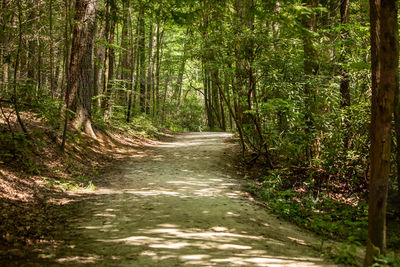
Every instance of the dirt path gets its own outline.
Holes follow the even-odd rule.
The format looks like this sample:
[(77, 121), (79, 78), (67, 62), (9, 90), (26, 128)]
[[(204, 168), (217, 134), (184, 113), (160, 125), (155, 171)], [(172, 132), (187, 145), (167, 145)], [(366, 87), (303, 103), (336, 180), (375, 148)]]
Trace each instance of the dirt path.
[(48, 264), (67, 264), (73, 266), (91, 264), (106, 266), (179, 266), (183, 265), (210, 266), (333, 266), (317, 256), (319, 254), (310, 247), (321, 244), (320, 240), (287, 223), (280, 220), (252, 202), (246, 194), (240, 191), (238, 180), (231, 176), (226, 169), (224, 152), (229, 145), (223, 141), (231, 135), (224, 133), (190, 133), (179, 136), (174, 142), (162, 144), (150, 149), (149, 153), (111, 172), (108, 178), (113, 186), (99, 189), (89, 200), (80, 205), (79, 210), (71, 219), (70, 226), (63, 235), (65, 243), (56, 248), (45, 248), (40, 252), (44, 262)]

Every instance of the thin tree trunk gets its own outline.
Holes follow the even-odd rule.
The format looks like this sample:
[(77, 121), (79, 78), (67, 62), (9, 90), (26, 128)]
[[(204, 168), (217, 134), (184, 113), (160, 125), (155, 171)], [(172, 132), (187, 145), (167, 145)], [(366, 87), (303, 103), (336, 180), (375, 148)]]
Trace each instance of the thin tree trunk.
[(147, 97), (146, 104), (146, 114), (150, 114), (151, 102), (151, 96), (153, 95), (152, 100), (153, 98), (153, 106), (154, 104), (154, 76), (155, 56), (155, 52), (156, 40), (158, 29), (158, 24), (155, 24), (150, 27), (149, 46), (149, 64), (147, 78), (147, 88), (146, 99)]
[(49, 0), (49, 28), (50, 48), (50, 86), (51, 96), (53, 100), (54, 98), (54, 73), (54, 58), (53, 49), (54, 51), (53, 44), (53, 0)]
[[(113, 47), (109, 46), (106, 50), (105, 61), (104, 83), (104, 87), (103, 91), (104, 91), (105, 98), (102, 105), (104, 116), (105, 121), (111, 117), (112, 101), (112, 92), (113, 86), (111, 82), (113, 78), (114, 74), (114, 67), (115, 53)], [(116, 8), (115, 0), (107, 0), (107, 11), (108, 15), (106, 18), (106, 27), (105, 31), (106, 31), (107, 40), (108, 44), (113, 44), (115, 35), (115, 20), (117, 11)]]
[[(93, 106), (96, 111), (96, 112), (100, 113), (102, 104), (102, 97), (99, 95), (102, 95), (102, 91), (103, 69), (103, 65), (105, 57), (106, 48), (102, 45), (99, 44), (95, 49), (95, 59), (96, 57), (94, 68), (94, 97), (97, 97), (95, 101), (93, 102)], [(106, 32), (105, 31), (105, 24), (106, 24), (105, 20), (102, 20), (99, 35), (98, 33), (99, 38), (104, 38), (104, 40), (107, 40)]]
[[(175, 91), (175, 95), (177, 99), (177, 103), (178, 107), (179, 107), (181, 103), (182, 89), (183, 81), (183, 77), (185, 69), (186, 61), (186, 53), (185, 38), (182, 43), (182, 48), (181, 65), (180, 65), (178, 74), (176, 87)], [(188, 31), (188, 29), (186, 34), (187, 36)]]
[(18, 122), (25, 135), (29, 138), (30, 137), (28, 132), (20, 116), (18, 104), (17, 85), (17, 74), (19, 66), (20, 54), (22, 43), (22, 11), (21, 0), (18, 0), (18, 4), (17, 2), (18, 8), (18, 44), (14, 67), (13, 84), (13, 101), (14, 107)]
[(145, 54), (145, 29), (144, 12), (144, 8), (143, 4), (140, 8), (139, 19), (139, 44), (138, 48), (139, 58), (139, 69), (140, 73), (138, 79), (139, 77), (140, 97), (139, 103), (140, 105), (140, 111), (145, 114), (146, 108), (146, 72), (145, 59), (146, 61)]
[[(226, 103), (227, 107), (228, 107), (228, 103), (230, 107), (231, 103), (231, 98), (229, 90), (229, 86), (230, 78), (228, 74), (226, 72), (224, 77), (225, 81), (225, 85), (224, 87), (226, 92), (227, 104)], [(231, 113), (229, 111), (229, 124), (231, 132), (233, 130), (233, 126), (232, 117)], [(222, 97), (222, 94), (221, 95)]]
[(159, 112), (160, 108), (160, 73), (161, 69), (162, 51), (162, 43), (164, 32), (164, 28), (162, 29), (160, 34), (160, 27), (162, 27), (159, 22), (159, 29), (157, 32), (157, 37), (156, 58), (156, 69), (155, 80), (156, 78), (155, 85), (156, 101), (153, 105), (153, 110), (154, 116), (157, 116)]
[(164, 88), (163, 103), (162, 110), (161, 123), (164, 123), (165, 119), (165, 109), (167, 97), (168, 86), (170, 81), (170, 77), (167, 77), (167, 80), (165, 82)]
[(138, 47), (138, 35), (139, 29), (137, 24), (136, 29), (136, 34), (134, 39), (134, 35), (133, 32), (132, 11), (130, 6), (129, 9), (130, 29), (131, 53), (131, 57), (130, 78), (131, 76), (130, 89), (131, 92), (128, 103), (128, 108), (126, 121), (129, 123), (131, 118), (132, 110), (134, 103), (133, 101), (135, 98), (135, 88), (136, 78), (135, 74), (137, 74), (137, 69)]
[[(341, 107), (345, 110), (349, 107), (351, 103), (350, 86), (349, 75), (346, 69), (342, 68), (341, 71), (340, 83), (341, 101)], [(340, 18), (342, 26), (346, 26), (349, 22), (349, 4), (350, 4), (349, 0), (341, 0), (340, 9)], [(346, 113), (344, 122), (343, 129), (345, 131), (344, 136), (344, 149), (347, 150), (350, 145), (350, 138), (348, 130), (350, 122)], [(349, 33), (347, 30), (343, 30), (341, 34), (342, 36), (342, 41), (340, 57), (343, 64), (346, 59), (346, 51), (347, 49), (344, 43), (349, 37)]]

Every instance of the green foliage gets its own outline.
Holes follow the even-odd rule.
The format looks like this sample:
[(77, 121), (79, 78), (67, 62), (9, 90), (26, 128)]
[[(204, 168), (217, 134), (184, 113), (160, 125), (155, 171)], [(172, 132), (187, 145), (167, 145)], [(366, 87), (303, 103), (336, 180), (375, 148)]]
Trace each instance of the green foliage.
[(130, 124), (131, 127), (139, 134), (146, 136), (151, 135), (157, 132), (158, 129), (157, 128), (154, 124), (154, 122), (148, 116), (142, 115), (141, 116), (137, 116), (133, 118), (131, 123)]
[(35, 161), (34, 158), (33, 147), (36, 145), (40, 145), (40, 141), (37, 137), (34, 140), (26, 138), (25, 134), (21, 132), (11, 133), (6, 132), (0, 134), (0, 138), (2, 141), (0, 144), (0, 161), (10, 166), (22, 168), (22, 169), (31, 174), (38, 175), (41, 173), (41, 169)]
[[(366, 240), (367, 216), (367, 204), (361, 201), (356, 205), (349, 205), (341, 203), (328, 197), (323, 191), (316, 197), (312, 191), (296, 190), (290, 188), (285, 190), (285, 179), (288, 179), (287, 172), (275, 170), (263, 179), (260, 186), (254, 187), (250, 190), (269, 205), (273, 211), (279, 214), (287, 219), (315, 232), (334, 239), (344, 239), (357, 244)], [(312, 181), (303, 181), (304, 186), (311, 185)]]
[(372, 266), (373, 267), (395, 267), (400, 266), (400, 257), (395, 255), (394, 251), (385, 255), (383, 255), (381, 254), (377, 259), (376, 257), (375, 262)]
[(204, 108), (199, 98), (196, 94), (188, 93), (188, 95), (184, 98), (182, 102), (179, 106), (176, 102), (167, 103), (166, 108), (169, 114), (164, 121), (163, 126), (171, 130), (186, 131), (198, 131), (203, 129), (205, 123), (204, 118)]
[(334, 249), (334, 250), (331, 256), (336, 264), (343, 264), (347, 266), (358, 266), (359, 264), (357, 256), (357, 251), (356, 246), (353, 245), (343, 244), (339, 247)]
[(78, 176), (76, 177), (75, 177), (71, 180), (66, 180), (59, 178), (51, 178), (43, 177), (43, 180), (47, 182), (46, 183), (45, 186), (49, 188), (55, 188), (60, 190), (64, 192), (67, 191), (71, 191), (85, 189), (93, 191), (96, 190), (96, 186), (91, 182), (93, 181), (87, 181), (88, 177)]

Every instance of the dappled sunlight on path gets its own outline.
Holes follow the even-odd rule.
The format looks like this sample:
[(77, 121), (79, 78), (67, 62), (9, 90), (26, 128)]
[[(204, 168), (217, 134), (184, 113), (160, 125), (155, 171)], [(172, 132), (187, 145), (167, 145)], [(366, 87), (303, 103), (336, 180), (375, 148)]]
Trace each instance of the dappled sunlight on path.
[(100, 188), (86, 201), (81, 203), (77, 213), (70, 219), (70, 226), (63, 234), (64, 243), (57, 247), (44, 247), (39, 248), (43, 262), (54, 264), (81, 265), (91, 264), (107, 266), (179, 266), (183, 265), (206, 266), (331, 266), (310, 247), (317, 246), (321, 241), (289, 224), (281, 221), (250, 201), (246, 193), (242, 192), (238, 183), (229, 171), (224, 158), (225, 149), (232, 144), (223, 143), (231, 135), (226, 133), (192, 133), (179, 136), (175, 142), (162, 144), (154, 148), (146, 155), (120, 167), (118, 172), (109, 175), (108, 180), (113, 181), (115, 175), (123, 175), (125, 182), (121, 184), (117, 183), (107, 188)]

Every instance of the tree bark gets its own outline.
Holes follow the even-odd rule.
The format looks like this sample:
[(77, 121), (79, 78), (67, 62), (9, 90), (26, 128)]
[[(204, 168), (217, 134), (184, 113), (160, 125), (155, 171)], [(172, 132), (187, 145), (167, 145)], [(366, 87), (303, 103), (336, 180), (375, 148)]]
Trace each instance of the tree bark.
[[(350, 87), (348, 74), (346, 70), (342, 68), (341, 73), (340, 87), (340, 91), (342, 96), (342, 100), (341, 104), (342, 108), (350, 106), (351, 101), (350, 94)], [(341, 0), (340, 9), (340, 18), (342, 26), (346, 26), (349, 22), (349, 0)], [(346, 46), (347, 45), (343, 44), (349, 37), (349, 32), (346, 30), (342, 30), (341, 35), (342, 33), (342, 44), (341, 49), (342, 49), (340, 54), (341, 61), (345, 61), (346, 50)]]
[(140, 8), (139, 19), (139, 44), (138, 48), (139, 58), (139, 72), (140, 70), (139, 76), (140, 98), (139, 103), (140, 107), (140, 111), (145, 114), (146, 108), (145, 106), (146, 102), (146, 67), (145, 63), (146, 59), (145, 50), (145, 31), (144, 10), (145, 6), (141, 6)]
[(397, 5), (395, 0), (370, 0), (371, 48), (372, 101), (371, 112), (370, 139), (371, 140), (370, 153), (371, 170), (369, 188), (368, 236), (367, 241), (367, 250), (364, 265), (368, 266), (372, 264), (376, 256), (386, 251), (386, 209), (390, 167), (391, 145), (391, 129), (395, 92), (398, 87), (398, 40)]
[(96, 30), (96, 18), (97, 0), (77, 0), (75, 7), (75, 23), (72, 42), (71, 55), (68, 84), (69, 90), (69, 97), (68, 104), (71, 104), (71, 109), (76, 113), (73, 122), (74, 127), (78, 129), (82, 127), (84, 131), (92, 137), (97, 138), (92, 128), (91, 113), (91, 100), (93, 89), (93, 78), (94, 73), (93, 56), (94, 39)]
[(185, 39), (189, 31), (188, 28), (186, 34), (182, 43), (182, 50), (181, 63), (179, 69), (177, 80), (176, 88), (174, 93), (177, 99), (178, 107), (180, 106), (181, 102), (182, 89), (183, 81), (183, 76), (185, 71), (186, 59), (186, 50)]
[[(113, 47), (110, 46), (106, 49), (104, 67), (105, 68), (104, 75), (104, 84), (103, 89), (105, 97), (104, 101), (102, 103), (102, 107), (104, 114), (104, 118), (105, 120), (111, 117), (112, 101), (112, 92), (113, 86), (111, 82), (114, 76), (114, 69), (115, 53)], [(115, 21), (117, 12), (117, 8), (114, 0), (107, 0), (107, 10), (106, 25), (105, 29), (106, 39), (108, 44), (113, 44), (115, 36)]]
[[(94, 96), (98, 96), (94, 102), (94, 107), (97, 112), (100, 112), (101, 107), (102, 103), (102, 97), (99, 96), (103, 93), (102, 87), (103, 73), (104, 75), (103, 69), (103, 65), (105, 57), (106, 48), (102, 45), (98, 45), (95, 49), (95, 52), (96, 62), (94, 66)], [(104, 40), (106, 40), (105, 31), (105, 23), (104, 19), (101, 23), (102, 26), (98, 35), (100, 38), (104, 38)]]
[(130, 76), (131, 80), (130, 85), (130, 95), (128, 103), (127, 117), (126, 119), (128, 123), (130, 122), (131, 114), (133, 113), (132, 111), (135, 100), (135, 88), (137, 72), (137, 68), (138, 48), (138, 31), (139, 29), (137, 24), (136, 28), (136, 32), (135, 37), (134, 39), (133, 27), (132, 16), (132, 12), (131, 8), (129, 8), (130, 20), (130, 28), (131, 50), (131, 63)]
[[(152, 99), (154, 100), (154, 76), (155, 56), (155, 52), (156, 40), (158, 29), (158, 24), (155, 24), (150, 27), (149, 36), (149, 65), (147, 75), (147, 82), (146, 103), (146, 114), (150, 114), (151, 106), (151, 96), (153, 95)], [(154, 106), (154, 102), (153, 100), (153, 104)]]
[(55, 95), (54, 88), (54, 54), (53, 49), (54, 51), (53, 44), (53, 0), (49, 0), (49, 33), (50, 45), (50, 49), (49, 54), (50, 52), (50, 59), (49, 57), (50, 63), (50, 90), (52, 98), (53, 100)]
[[(157, 32), (157, 37), (156, 58), (156, 64), (155, 85), (155, 89), (156, 99), (154, 104), (153, 102), (153, 112), (154, 116), (158, 115), (160, 108), (160, 74), (161, 70), (162, 54), (162, 46), (164, 31), (164, 29), (160, 23), (158, 24), (159, 29)], [(162, 27), (162, 29), (160, 32), (160, 27)]]

